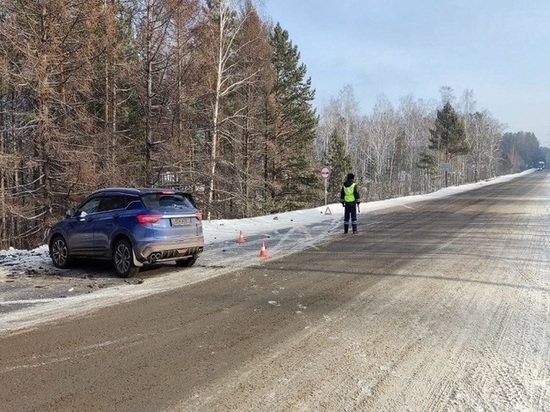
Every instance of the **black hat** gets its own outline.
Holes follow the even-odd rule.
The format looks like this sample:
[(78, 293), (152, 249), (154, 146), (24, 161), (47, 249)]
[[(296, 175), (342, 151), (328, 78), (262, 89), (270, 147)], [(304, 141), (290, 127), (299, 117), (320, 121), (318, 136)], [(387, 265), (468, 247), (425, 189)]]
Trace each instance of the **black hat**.
[(354, 175), (353, 173), (349, 173), (347, 176), (347, 180), (354, 180)]

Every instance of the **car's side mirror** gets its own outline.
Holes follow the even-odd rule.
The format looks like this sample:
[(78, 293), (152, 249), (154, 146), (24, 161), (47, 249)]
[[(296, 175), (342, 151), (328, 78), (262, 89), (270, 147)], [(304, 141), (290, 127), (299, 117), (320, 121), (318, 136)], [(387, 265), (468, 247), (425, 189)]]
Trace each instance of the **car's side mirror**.
[(74, 209), (70, 208), (71, 209), (68, 209), (65, 216), (67, 219), (70, 218), (74, 217), (75, 212)]

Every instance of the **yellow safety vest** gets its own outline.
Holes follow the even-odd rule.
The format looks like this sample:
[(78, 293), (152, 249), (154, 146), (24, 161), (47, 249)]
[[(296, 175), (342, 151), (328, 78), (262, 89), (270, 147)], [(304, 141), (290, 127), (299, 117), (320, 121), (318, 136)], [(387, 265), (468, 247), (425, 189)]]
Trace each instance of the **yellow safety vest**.
[(354, 202), (355, 200), (355, 195), (354, 195), (356, 183), (352, 183), (349, 187), (343, 186), (344, 194), (344, 201), (347, 202)]

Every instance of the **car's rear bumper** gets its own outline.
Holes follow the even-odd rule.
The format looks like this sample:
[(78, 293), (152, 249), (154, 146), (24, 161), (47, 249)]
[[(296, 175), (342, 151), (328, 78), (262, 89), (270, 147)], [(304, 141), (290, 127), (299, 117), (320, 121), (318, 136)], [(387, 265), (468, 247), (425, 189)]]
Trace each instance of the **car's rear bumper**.
[(151, 263), (165, 261), (176, 260), (188, 256), (201, 254), (204, 247), (204, 238), (201, 236), (189, 240), (185, 240), (161, 242), (157, 241), (153, 242), (138, 243), (134, 248), (135, 258), (138, 262), (143, 263), (149, 262)]

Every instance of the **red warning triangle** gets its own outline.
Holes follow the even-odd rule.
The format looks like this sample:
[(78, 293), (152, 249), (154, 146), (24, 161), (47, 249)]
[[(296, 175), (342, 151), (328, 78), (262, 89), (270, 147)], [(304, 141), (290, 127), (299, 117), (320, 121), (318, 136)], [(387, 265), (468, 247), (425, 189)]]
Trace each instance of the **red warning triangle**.
[(330, 215), (332, 214), (330, 209), (327, 205), (327, 207), (324, 213), (326, 215)]

